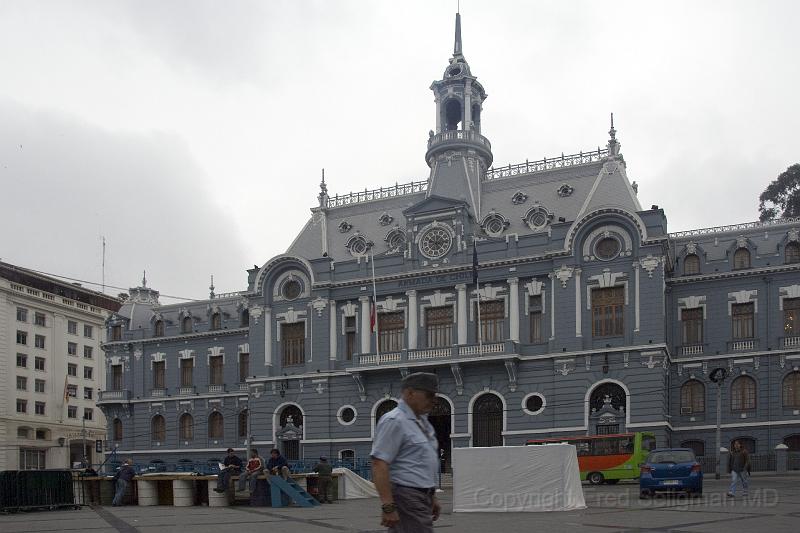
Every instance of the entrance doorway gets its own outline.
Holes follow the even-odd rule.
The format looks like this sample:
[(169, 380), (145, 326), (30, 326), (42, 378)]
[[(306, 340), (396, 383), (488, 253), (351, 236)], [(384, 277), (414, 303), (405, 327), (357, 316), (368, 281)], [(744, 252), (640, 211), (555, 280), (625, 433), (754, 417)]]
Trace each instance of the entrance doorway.
[(440, 466), (441, 472), (451, 472), (451, 464), (452, 448), (450, 436), (452, 432), (451, 415), (452, 414), (450, 405), (448, 401), (441, 397), (437, 396), (434, 406), (428, 417), (429, 421), (435, 430), (439, 445)]
[(485, 393), (475, 400), (473, 407), (472, 419), (473, 421), (473, 440), (472, 445), (475, 447), (486, 447), (503, 446), (503, 438), (502, 434), (503, 428), (504, 413), (502, 401), (498, 396), (492, 393)]

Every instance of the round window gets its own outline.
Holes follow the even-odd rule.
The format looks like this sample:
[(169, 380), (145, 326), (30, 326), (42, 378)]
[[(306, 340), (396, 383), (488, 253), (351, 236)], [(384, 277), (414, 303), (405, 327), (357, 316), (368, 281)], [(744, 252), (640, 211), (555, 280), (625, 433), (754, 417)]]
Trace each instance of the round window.
[(450, 234), (445, 228), (439, 227), (435, 227), (426, 231), (420, 240), (419, 248), (423, 255), (431, 259), (438, 259), (445, 256), (449, 251), (452, 245), (452, 238)]
[(543, 411), (545, 406), (545, 402), (544, 397), (538, 393), (534, 393), (527, 396), (523, 401), (523, 409), (527, 414), (532, 415), (536, 415)]
[(618, 256), (620, 252), (620, 244), (617, 239), (610, 237), (605, 237), (596, 244), (595, 251), (595, 256), (602, 260), (610, 260)]
[(350, 425), (354, 423), (357, 415), (355, 409), (349, 405), (345, 405), (339, 409), (337, 414), (337, 418), (340, 424), (345, 425)]
[(484, 223), (484, 229), (487, 234), (492, 235), (501, 235), (506, 228), (506, 222), (501, 215), (490, 215)]
[(525, 218), (525, 222), (531, 229), (536, 230), (544, 228), (549, 222), (550, 217), (546, 209), (539, 207), (535, 207), (529, 211)]
[(293, 300), (297, 298), (301, 294), (302, 290), (301, 284), (296, 280), (289, 280), (284, 284), (282, 289), (282, 293), (285, 299), (289, 300)]
[(405, 233), (401, 230), (394, 230), (388, 235), (387, 241), (389, 248), (395, 250), (399, 250), (406, 246), (406, 238)]
[(457, 66), (456, 66), (449, 69), (449, 75), (452, 76), (456, 76), (460, 74), (461, 72), (461, 68)]

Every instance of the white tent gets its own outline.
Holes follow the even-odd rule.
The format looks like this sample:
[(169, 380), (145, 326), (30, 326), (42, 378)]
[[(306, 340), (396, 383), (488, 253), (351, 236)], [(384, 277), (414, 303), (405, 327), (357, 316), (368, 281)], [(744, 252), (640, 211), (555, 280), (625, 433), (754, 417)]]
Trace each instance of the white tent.
[(575, 447), (567, 444), (478, 448), (453, 448), (453, 481), (454, 485), (453, 512), (530, 512), (574, 510), (586, 508)]

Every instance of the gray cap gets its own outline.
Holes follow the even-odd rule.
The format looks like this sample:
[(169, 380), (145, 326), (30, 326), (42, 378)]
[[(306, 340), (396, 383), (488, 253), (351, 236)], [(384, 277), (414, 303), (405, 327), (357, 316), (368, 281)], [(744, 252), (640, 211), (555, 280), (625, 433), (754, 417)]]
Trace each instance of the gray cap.
[(427, 391), (435, 393), (438, 392), (438, 378), (434, 373), (419, 372), (408, 375), (401, 381), (402, 389), (410, 388), (418, 390)]

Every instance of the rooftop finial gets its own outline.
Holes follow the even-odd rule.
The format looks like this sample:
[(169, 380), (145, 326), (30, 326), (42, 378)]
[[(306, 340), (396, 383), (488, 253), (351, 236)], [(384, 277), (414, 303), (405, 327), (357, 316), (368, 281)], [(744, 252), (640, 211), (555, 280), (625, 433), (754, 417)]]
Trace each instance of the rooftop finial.
[(147, 282), (146, 279), (146, 270), (143, 270), (143, 276), (142, 283), (142, 287), (146, 287)]
[(214, 284), (214, 278), (212, 273), (211, 278), (211, 280), (209, 288), (210, 292), (210, 296), (209, 297), (210, 299), (214, 299), (215, 295), (214, 290), (215, 289)]
[(616, 131), (614, 127), (614, 117), (613, 113), (610, 114), (611, 120), (610, 118), (611, 125), (611, 129), (609, 130), (609, 134), (611, 139), (614, 140), (616, 139)]
[(458, 57), (463, 55), (462, 49), (461, 26), (460, 14), (461, 13), (457, 12), (456, 17), (455, 37), (454, 50), (454, 57)]
[(618, 156), (620, 151), (620, 143), (616, 139), (616, 130), (614, 126), (614, 117), (612, 112), (611, 115), (611, 126), (609, 132), (610, 139), (609, 139), (607, 147), (608, 147), (608, 156), (613, 157)]
[(322, 172), (322, 177), (320, 185), (320, 194), (318, 195), (318, 199), (321, 207), (326, 207), (328, 198), (328, 193), (327, 186), (325, 182), (325, 173), (323, 167)]

